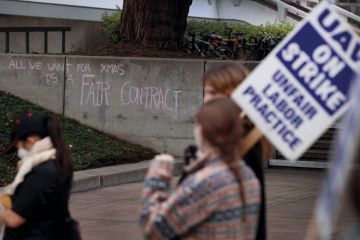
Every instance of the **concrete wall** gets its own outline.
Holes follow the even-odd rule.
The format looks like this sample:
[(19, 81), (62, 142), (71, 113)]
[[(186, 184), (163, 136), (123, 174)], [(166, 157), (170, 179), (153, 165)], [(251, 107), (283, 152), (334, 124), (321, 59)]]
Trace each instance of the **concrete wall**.
[[(101, 22), (58, 19), (34, 17), (28, 17), (5, 15), (0, 15), (0, 27), (71, 27), (71, 32), (66, 32), (66, 52), (70, 52), (93, 49), (105, 45), (107, 41), (103, 33), (101, 35)], [(26, 53), (25, 40), (25, 33), (10, 33), (10, 53)], [(30, 53), (44, 53), (44, 33), (30, 33)], [(61, 53), (62, 45), (61, 39), (62, 41), (61, 33), (55, 33), (49, 32), (48, 37), (48, 53)], [(5, 53), (5, 33), (0, 33), (0, 53)]]
[(128, 58), (68, 57), (67, 61), (69, 68), (65, 93), (65, 115), (73, 118), (103, 131), (140, 144), (148, 146), (160, 151), (170, 152), (181, 156), (183, 150), (191, 141), (192, 137), (193, 117), (198, 107), (202, 102), (202, 95), (203, 87), (200, 80), (203, 73), (204, 61), (198, 60), (179, 60)]
[[(124, 58), (69, 56), (53, 57), (33, 55), (0, 55), (0, 89), (14, 94), (49, 109), (65, 115), (109, 134), (146, 146), (151, 147), (160, 152), (168, 152), (178, 156), (182, 156), (184, 148), (193, 142), (193, 134), (194, 116), (203, 99), (203, 84), (201, 80), (204, 70), (223, 63), (223, 61), (189, 60), (142, 58)], [(250, 68), (255, 63), (250, 63)]]
[[(210, 60), (212, 61), (207, 61), (205, 65), (205, 71), (206, 71), (212, 68), (220, 66), (225, 63), (224, 62), (223, 60)], [(258, 61), (245, 61), (247, 62), (233, 61), (239, 64), (241, 64), (245, 66), (250, 71), (251, 71), (256, 68), (259, 63)]]
[(62, 68), (65, 58), (61, 56), (30, 56), (32, 57), (17, 55), (0, 55), (0, 89), (35, 103), (58, 113), (63, 113), (64, 78), (64, 72)]

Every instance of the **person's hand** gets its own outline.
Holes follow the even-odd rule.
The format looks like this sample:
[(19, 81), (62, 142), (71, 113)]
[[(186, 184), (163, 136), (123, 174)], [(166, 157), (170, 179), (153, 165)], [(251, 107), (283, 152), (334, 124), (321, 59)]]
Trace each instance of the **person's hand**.
[(160, 155), (156, 155), (154, 159), (150, 165), (150, 167), (148, 171), (148, 176), (158, 177), (163, 178), (171, 178), (174, 166), (174, 161), (175, 163), (174, 157), (168, 154), (158, 154)]

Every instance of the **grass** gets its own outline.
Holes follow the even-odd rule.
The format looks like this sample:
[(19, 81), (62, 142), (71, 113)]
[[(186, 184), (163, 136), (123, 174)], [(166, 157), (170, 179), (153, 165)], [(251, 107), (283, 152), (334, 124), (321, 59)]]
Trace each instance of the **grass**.
[[(150, 159), (155, 155), (155, 151), (151, 149), (124, 141), (100, 132), (76, 121), (51, 112), (39, 106), (7, 93), (0, 91), (0, 149), (4, 149), (9, 144), (12, 122), (21, 112), (38, 112), (47, 115), (55, 116), (60, 122), (62, 126), (65, 141), (71, 150), (73, 157), (73, 162), (74, 170), (82, 170), (113, 165), (127, 163), (137, 162)], [(15, 174), (15, 168), (14, 155), (0, 155), (0, 185), (4, 185), (12, 180)]]

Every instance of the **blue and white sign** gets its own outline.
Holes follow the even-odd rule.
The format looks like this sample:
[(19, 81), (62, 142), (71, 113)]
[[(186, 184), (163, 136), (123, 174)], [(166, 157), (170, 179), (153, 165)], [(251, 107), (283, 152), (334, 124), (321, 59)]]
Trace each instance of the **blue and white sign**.
[(348, 91), (352, 81), (360, 69), (360, 42), (358, 36), (351, 31), (351, 27), (338, 15), (327, 1), (323, 1), (308, 16), (253, 72), (233, 93), (232, 97), (240, 106), (261, 131), (288, 160), (296, 160), (313, 144), (329, 126), (345, 112), (349, 105)]
[(350, 109), (342, 120), (340, 130), (338, 133), (333, 149), (330, 165), (330, 169), (328, 173), (327, 179), (323, 187), (322, 193), (318, 201), (316, 211), (316, 222), (318, 226), (318, 231), (314, 232), (313, 239), (320, 239), (316, 236), (321, 236), (321, 239), (330, 239), (333, 229), (333, 227), (337, 217), (339, 208), (339, 203), (342, 199), (344, 194), (344, 188), (348, 180), (350, 170), (353, 162), (360, 148), (360, 109), (358, 105), (360, 102), (360, 77), (351, 85), (351, 97), (352, 101), (350, 105)]

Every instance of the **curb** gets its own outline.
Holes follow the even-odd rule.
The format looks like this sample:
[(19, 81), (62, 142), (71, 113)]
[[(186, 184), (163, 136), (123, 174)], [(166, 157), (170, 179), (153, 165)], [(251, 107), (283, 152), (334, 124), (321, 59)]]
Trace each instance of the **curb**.
[[(73, 193), (91, 190), (103, 187), (107, 187), (116, 185), (129, 183), (140, 182), (144, 180), (149, 165), (151, 160), (143, 161), (138, 163), (126, 164), (100, 168), (74, 172), (74, 177), (73, 184), (71, 192)], [(182, 168), (183, 162), (178, 160), (175, 163), (175, 175), (180, 175)]]

